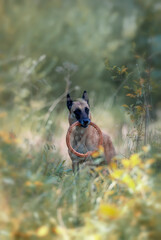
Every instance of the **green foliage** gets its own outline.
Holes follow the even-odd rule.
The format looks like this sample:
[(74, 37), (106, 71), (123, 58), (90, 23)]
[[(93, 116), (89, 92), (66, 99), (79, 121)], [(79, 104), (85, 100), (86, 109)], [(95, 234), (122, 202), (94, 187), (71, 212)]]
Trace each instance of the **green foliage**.
[(136, 150), (142, 146), (148, 144), (150, 141), (150, 137), (148, 131), (149, 124), (151, 120), (152, 116), (151, 109), (152, 111), (152, 86), (154, 81), (151, 77), (151, 69), (149, 65), (144, 70), (144, 66), (146, 66), (146, 59), (141, 66), (137, 64), (136, 67), (137, 67), (135, 71), (129, 73), (127, 68), (125, 66), (119, 67), (115, 66), (111, 67), (108, 61), (105, 62), (106, 68), (111, 74), (113, 80), (119, 79), (122, 88), (126, 89), (126, 96), (130, 98), (130, 100), (126, 100), (127, 104), (122, 105), (126, 110), (129, 115), (131, 120), (134, 124), (134, 128), (129, 135), (133, 140), (133, 142), (136, 142)]

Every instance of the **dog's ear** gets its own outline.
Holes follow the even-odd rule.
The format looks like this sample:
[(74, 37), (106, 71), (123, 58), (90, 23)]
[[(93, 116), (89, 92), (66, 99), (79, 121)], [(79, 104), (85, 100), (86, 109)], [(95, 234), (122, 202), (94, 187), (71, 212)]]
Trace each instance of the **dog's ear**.
[(67, 94), (67, 106), (70, 111), (73, 103), (73, 102), (69, 94)]
[(82, 100), (83, 98), (88, 104), (89, 106), (89, 101), (87, 91), (84, 91), (82, 96)]

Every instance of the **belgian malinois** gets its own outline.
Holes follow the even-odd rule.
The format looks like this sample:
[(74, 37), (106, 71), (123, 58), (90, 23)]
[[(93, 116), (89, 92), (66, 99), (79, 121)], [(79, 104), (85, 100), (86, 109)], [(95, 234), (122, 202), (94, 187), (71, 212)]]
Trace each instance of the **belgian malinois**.
[[(77, 151), (81, 153), (85, 153), (88, 151), (92, 151), (96, 150), (98, 143), (98, 136), (94, 128), (87, 126), (90, 124), (91, 118), (90, 107), (87, 93), (88, 92), (84, 91), (82, 98), (75, 101), (72, 100), (69, 94), (67, 94), (67, 106), (69, 110), (69, 124), (71, 125), (78, 120), (82, 127), (78, 126), (77, 126), (73, 132), (73, 137), (71, 140), (71, 144), (73, 148)], [(103, 138), (104, 158), (105, 158), (103, 164), (109, 164), (111, 161), (112, 157), (114, 157), (115, 153), (115, 149), (112, 142), (110, 138), (107, 134), (103, 133), (102, 132)], [(88, 159), (83, 159), (79, 157), (78, 157), (69, 151), (69, 154), (72, 161), (72, 166), (74, 174), (75, 173), (80, 170), (79, 169), (79, 165), (80, 163), (84, 163), (88, 165), (92, 165), (93, 160), (92, 157), (88, 157)], [(101, 164), (102, 166), (102, 161)]]

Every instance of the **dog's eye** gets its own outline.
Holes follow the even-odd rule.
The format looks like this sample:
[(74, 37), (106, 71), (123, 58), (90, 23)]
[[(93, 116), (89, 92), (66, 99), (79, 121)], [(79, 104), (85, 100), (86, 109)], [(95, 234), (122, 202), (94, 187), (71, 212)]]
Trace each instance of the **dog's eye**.
[(88, 115), (89, 114), (89, 110), (86, 106), (85, 111)]
[(76, 109), (74, 112), (75, 115), (77, 116), (81, 114), (81, 110), (80, 109)]

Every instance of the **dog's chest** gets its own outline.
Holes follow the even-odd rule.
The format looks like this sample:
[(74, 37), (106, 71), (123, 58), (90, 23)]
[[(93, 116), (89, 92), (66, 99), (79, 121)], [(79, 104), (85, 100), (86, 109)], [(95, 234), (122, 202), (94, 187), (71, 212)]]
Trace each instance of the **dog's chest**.
[(78, 152), (81, 153), (87, 153), (85, 152), (96, 150), (98, 142), (98, 137), (94, 132), (89, 129), (76, 129), (76, 131), (74, 131), (73, 136), (71, 143), (73, 148)]

